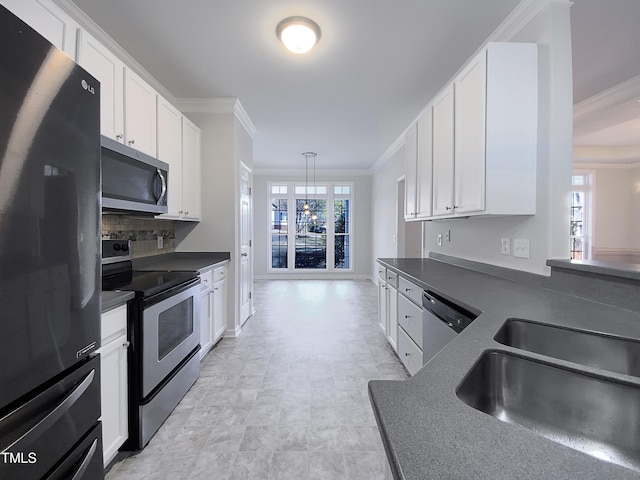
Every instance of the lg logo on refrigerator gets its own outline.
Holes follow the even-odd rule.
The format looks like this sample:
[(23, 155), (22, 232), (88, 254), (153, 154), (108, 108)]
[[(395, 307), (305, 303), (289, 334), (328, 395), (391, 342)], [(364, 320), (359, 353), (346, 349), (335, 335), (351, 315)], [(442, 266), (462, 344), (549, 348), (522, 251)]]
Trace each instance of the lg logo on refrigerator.
[(95, 94), (95, 88), (90, 85), (83, 79), (81, 82), (82, 88), (92, 94)]

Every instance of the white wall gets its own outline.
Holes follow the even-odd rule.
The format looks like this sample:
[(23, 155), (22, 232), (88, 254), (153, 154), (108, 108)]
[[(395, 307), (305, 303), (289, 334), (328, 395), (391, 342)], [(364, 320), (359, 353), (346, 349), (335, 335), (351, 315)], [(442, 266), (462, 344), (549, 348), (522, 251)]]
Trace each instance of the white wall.
[(372, 174), (372, 195), (371, 199), (372, 213), (371, 227), (372, 235), (372, 251), (373, 255), (370, 266), (371, 272), (378, 272), (375, 263), (377, 258), (391, 258), (396, 257), (397, 247), (396, 243), (397, 213), (397, 198), (398, 178), (405, 174), (405, 153), (403, 145), (385, 162)]
[[(569, 198), (572, 164), (572, 73), (569, 4), (564, 2), (550, 2), (523, 26), (513, 31), (507, 31), (492, 40), (499, 41), (532, 42), (539, 44), (539, 120), (536, 209), (536, 215), (499, 218), (474, 218), (425, 222), (424, 252), (432, 251), (476, 261), (537, 273), (548, 274), (550, 270), (545, 265), (547, 258), (569, 258)], [(530, 259), (524, 259), (501, 255), (500, 249), (502, 237), (530, 239)], [(439, 247), (436, 242), (436, 234), (451, 230), (451, 242)]]
[[(352, 225), (353, 233), (352, 260), (354, 268), (352, 272), (327, 272), (326, 275), (335, 278), (371, 277), (371, 270), (371, 200), (372, 196), (370, 175), (338, 176), (327, 176), (318, 171), (316, 175), (316, 182), (328, 181), (333, 182), (354, 182), (352, 213)], [(269, 199), (268, 182), (305, 182), (305, 175), (285, 175), (277, 173), (262, 173), (254, 175), (254, 270), (256, 278), (284, 278), (283, 272), (269, 272), (270, 227), (269, 222), (271, 209)], [(318, 271), (313, 273), (314, 278), (322, 277), (326, 273)], [(286, 273), (288, 277), (294, 276), (301, 277), (309, 274)]]
[(640, 164), (601, 164), (575, 163), (574, 168), (581, 171), (591, 171), (593, 176), (592, 215), (592, 244), (594, 259), (598, 260), (631, 262), (636, 263), (640, 257)]

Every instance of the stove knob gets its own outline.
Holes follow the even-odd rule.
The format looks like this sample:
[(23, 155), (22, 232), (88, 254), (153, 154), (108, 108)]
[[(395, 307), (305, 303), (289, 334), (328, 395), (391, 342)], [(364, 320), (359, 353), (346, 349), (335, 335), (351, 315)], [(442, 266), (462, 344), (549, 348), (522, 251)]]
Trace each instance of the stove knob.
[(129, 248), (128, 243), (123, 243), (122, 246), (122, 251), (126, 252), (127, 250), (128, 252)]
[(121, 246), (119, 243), (114, 243), (113, 248), (114, 251), (120, 251), (122, 247)]

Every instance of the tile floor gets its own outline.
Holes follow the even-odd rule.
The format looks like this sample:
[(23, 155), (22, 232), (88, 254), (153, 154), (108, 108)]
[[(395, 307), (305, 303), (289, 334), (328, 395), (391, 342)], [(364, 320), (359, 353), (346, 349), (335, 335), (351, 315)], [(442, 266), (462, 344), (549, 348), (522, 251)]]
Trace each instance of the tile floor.
[(238, 339), (222, 339), (202, 361), (200, 378), (144, 450), (113, 465), (106, 480), (178, 479), (239, 480), (263, 479), (294, 480), (384, 480), (385, 456), (367, 393), (367, 382), (371, 379), (404, 379), (409, 377), (377, 325), (377, 288), (368, 280), (256, 281), (254, 292), (256, 314), (247, 321)]

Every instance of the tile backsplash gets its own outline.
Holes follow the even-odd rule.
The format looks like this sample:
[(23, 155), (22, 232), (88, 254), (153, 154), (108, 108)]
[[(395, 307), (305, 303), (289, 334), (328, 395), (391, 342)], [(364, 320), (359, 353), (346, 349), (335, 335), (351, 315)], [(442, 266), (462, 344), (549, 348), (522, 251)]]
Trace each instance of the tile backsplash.
[[(175, 221), (131, 217), (123, 215), (106, 214), (102, 216), (102, 239), (124, 239), (132, 241), (132, 248), (133, 258), (136, 258), (167, 253), (171, 253), (175, 251)], [(163, 237), (163, 248), (158, 248), (158, 237)]]

